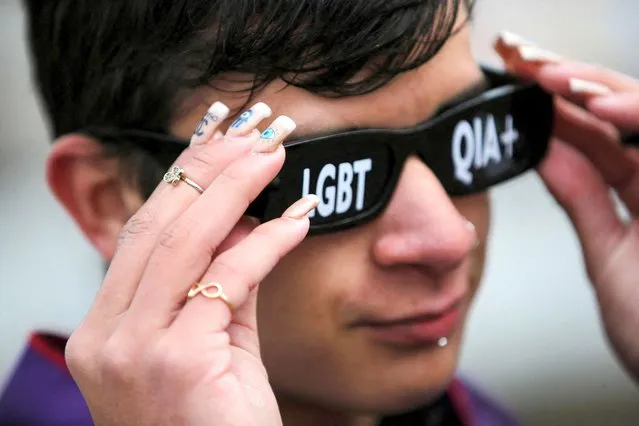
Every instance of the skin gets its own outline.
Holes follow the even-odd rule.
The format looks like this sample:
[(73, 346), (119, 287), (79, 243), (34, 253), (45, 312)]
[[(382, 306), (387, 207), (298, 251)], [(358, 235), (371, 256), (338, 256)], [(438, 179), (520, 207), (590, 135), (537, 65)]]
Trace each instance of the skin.
[[(212, 415), (230, 415), (229, 424), (279, 424), (269, 385), (273, 386), (284, 425), (374, 425), (382, 414), (405, 410), (433, 399), (444, 390), (454, 373), (463, 336), (463, 326), (449, 337), (446, 349), (434, 345), (408, 348), (382, 344), (365, 331), (349, 326), (364, 316), (395, 318), (419, 314), (422, 300), (431, 303), (453, 292), (464, 293), (463, 312), (467, 313), (481, 278), (489, 226), (489, 200), (486, 194), (452, 201), (428, 168), (415, 158), (407, 161), (389, 207), (375, 222), (337, 234), (302, 239), (308, 222), (300, 219), (261, 225), (259, 234), (268, 238), (253, 238), (255, 225), (240, 218), (236, 200), (217, 183), (225, 166), (247, 178), (238, 191), (258, 191), (283, 162), (283, 150), (249, 168), (238, 146), (206, 146), (188, 150), (179, 161), (199, 183), (213, 186), (199, 199), (187, 190), (174, 194), (162, 184), (146, 205), (118, 178), (117, 163), (99, 158), (99, 144), (79, 135), (66, 135), (54, 147), (47, 164), (51, 188), (104, 258), (115, 259), (94, 307), (69, 343), (68, 362), (98, 424), (161, 424), (157, 419), (174, 418), (196, 426)], [(296, 121), (298, 136), (353, 127), (407, 127), (427, 119), (439, 105), (482, 79), (471, 53), (467, 28), (450, 39), (433, 61), (400, 76), (384, 88), (365, 96), (327, 100), (274, 81), (258, 97), (272, 108), (274, 116), (288, 115)], [(639, 253), (636, 223), (630, 230), (615, 224), (607, 204), (603, 202), (595, 220), (578, 199), (607, 190), (607, 177), (594, 165), (575, 154), (574, 139), (558, 140), (539, 173), (573, 220), (582, 239), (591, 278), (596, 286), (613, 345), (631, 371), (638, 363), (639, 345), (622, 328), (639, 323), (627, 296), (638, 289), (632, 262)], [(175, 135), (188, 138), (212, 101), (222, 101), (233, 109), (244, 100), (203, 89), (176, 117), (171, 128)], [(223, 303), (200, 298), (183, 305), (184, 293), (202, 275), (222, 283), (239, 310), (232, 315)], [(565, 81), (568, 74), (553, 80), (542, 72), (543, 63), (524, 70), (542, 82)], [(591, 126), (605, 126), (591, 116), (585, 134), (601, 144), (603, 135)], [(218, 172), (197, 169), (194, 155), (214, 162)], [(476, 249), (464, 218), (474, 223), (480, 243)], [(194, 226), (204, 237), (181, 238), (179, 233)], [(576, 181), (565, 169), (585, 171), (588, 178)], [(568, 120), (568, 136), (585, 127)], [(636, 172), (639, 166), (635, 155), (623, 163)], [(628, 194), (637, 194), (638, 179), (630, 178)], [(602, 236), (601, 228), (615, 230), (614, 241)], [(228, 272), (234, 268), (252, 276), (238, 278)], [(225, 370), (210, 371), (223, 357)], [(116, 413), (108, 409), (111, 403), (123, 407)], [(251, 282), (260, 283), (258, 300)], [(244, 410), (256, 416), (249, 420), (241, 417)], [(224, 131), (233, 120), (229, 118), (219, 128)], [(270, 375), (266, 382), (262, 362)], [(259, 343), (254, 328), (258, 323)]]
[[(398, 319), (423, 312), (421, 301), (438, 300), (452, 291), (465, 294), (462, 306), (465, 315), (480, 281), (484, 260), (485, 242), (489, 227), (489, 200), (486, 194), (452, 200), (447, 195), (436, 178), (420, 160), (412, 157), (406, 164), (396, 191), (385, 213), (372, 223), (340, 233), (308, 238), (280, 262), (260, 285), (258, 311), (262, 355), (287, 424), (367, 424), (372, 424), (380, 413), (404, 410), (431, 400), (443, 391), (451, 379), (456, 368), (463, 332), (461, 328), (448, 337), (447, 348), (431, 345), (408, 350), (381, 344), (365, 332), (350, 326), (365, 315)], [(297, 123), (296, 135), (323, 133), (350, 127), (401, 127), (412, 126), (429, 118), (438, 106), (481, 80), (482, 75), (471, 53), (468, 28), (450, 40), (433, 60), (413, 72), (406, 73), (384, 88), (368, 95), (343, 99), (326, 99), (274, 81), (257, 98), (273, 109), (273, 116), (288, 115)], [(188, 139), (211, 103), (221, 101), (233, 109), (245, 100), (229, 98), (228, 94), (203, 90), (199, 95), (201, 103), (173, 123), (172, 133)], [(142, 202), (126, 188), (119, 188), (122, 208), (108, 228), (110, 235), (101, 235), (97, 243), (108, 260), (113, 256), (118, 233), (128, 217), (138, 210)], [(481, 244), (473, 249), (474, 235), (468, 231), (464, 217), (475, 225)], [(232, 116), (221, 125), (223, 131), (234, 121)], [(110, 200), (118, 198), (114, 190)], [(341, 413), (345, 409), (357, 415)]]
[[(298, 407), (318, 404), (372, 414), (401, 410), (431, 400), (445, 388), (455, 371), (463, 333), (461, 329), (448, 337), (449, 345), (443, 349), (435, 345), (411, 350), (383, 345), (361, 330), (351, 328), (352, 323), (365, 316), (400, 318), (424, 312), (422, 301), (440, 300), (452, 291), (465, 293), (464, 312), (468, 309), (479, 283), (484, 262), (484, 243), (472, 251), (464, 217), (474, 223), (482, 242), (486, 240), (489, 227), (489, 200), (486, 194), (454, 200), (449, 198), (436, 178), (420, 160), (413, 158), (406, 164), (394, 197), (384, 214), (373, 223), (340, 233), (308, 238), (280, 262), (261, 284), (258, 302), (258, 319), (263, 359), (281, 406), (295, 412), (296, 424), (329, 424), (315, 413), (311, 421)], [(423, 121), (433, 114), (437, 106), (481, 80), (482, 76), (469, 48), (469, 32), (465, 30), (450, 40), (440, 55), (416, 71), (401, 76), (390, 85), (369, 95), (345, 99), (324, 99), (293, 87), (283, 88), (279, 82), (269, 86), (258, 98), (273, 108), (273, 117), (284, 113), (296, 121), (298, 135), (321, 133), (355, 126), (370, 127), (407, 127)], [(176, 124), (181, 131), (204, 114), (210, 103), (221, 98), (221, 93), (206, 94), (206, 103)], [(327, 412), (332, 422), (341, 417), (340, 412)], [(441, 75), (450, 76), (442, 83)], [(223, 99), (233, 110), (233, 103)]]

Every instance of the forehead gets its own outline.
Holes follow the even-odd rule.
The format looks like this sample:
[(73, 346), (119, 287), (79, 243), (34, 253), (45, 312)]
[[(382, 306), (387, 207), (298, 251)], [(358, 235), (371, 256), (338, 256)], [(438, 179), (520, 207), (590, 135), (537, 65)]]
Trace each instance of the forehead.
[[(296, 122), (297, 128), (294, 137), (321, 134), (356, 127), (396, 128), (412, 126), (430, 117), (440, 105), (484, 78), (471, 52), (468, 27), (464, 28), (449, 39), (437, 55), (427, 63), (414, 70), (403, 73), (382, 88), (364, 95), (338, 98), (326, 98), (292, 86), (286, 86), (282, 81), (274, 81), (263, 89), (251, 102), (265, 101), (273, 110), (273, 118), (279, 115), (288, 115)], [(185, 112), (174, 120), (171, 131), (177, 136), (188, 139), (210, 105), (216, 101), (224, 102), (237, 114), (242, 112), (240, 108), (246, 101), (245, 95), (231, 94), (227, 86), (223, 91), (210, 88), (200, 88), (181, 109)], [(222, 126), (223, 131), (233, 120), (232, 116)], [(267, 120), (260, 126), (264, 128), (269, 124)]]

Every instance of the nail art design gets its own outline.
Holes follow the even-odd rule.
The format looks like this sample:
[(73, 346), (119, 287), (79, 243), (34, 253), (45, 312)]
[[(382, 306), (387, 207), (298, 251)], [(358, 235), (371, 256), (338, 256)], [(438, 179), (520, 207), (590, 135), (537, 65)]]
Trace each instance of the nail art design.
[(251, 131), (264, 119), (271, 116), (272, 112), (270, 108), (264, 102), (259, 102), (251, 107), (251, 108), (240, 115), (230, 127), (227, 134), (234, 136), (247, 133)]
[(248, 121), (253, 115), (254, 114), (252, 109), (250, 109), (241, 114), (240, 117), (232, 124), (231, 128), (235, 129), (239, 128), (244, 124), (248, 122)]
[(211, 123), (215, 123), (219, 122), (219, 117), (209, 112), (208, 111), (199, 123), (194, 132), (194, 135), (200, 137), (205, 134), (204, 133), (203, 128)]
[(292, 119), (286, 116), (281, 116), (272, 122), (272, 123), (260, 136), (259, 141), (253, 150), (253, 153), (260, 154), (268, 154), (276, 151), (285, 138), (295, 130), (296, 125)]
[(271, 141), (275, 139), (277, 137), (277, 133), (273, 128), (269, 127), (261, 134), (260, 139), (267, 141)]
[(220, 122), (224, 120), (228, 116), (229, 112), (228, 107), (220, 102), (215, 102), (209, 109), (198, 124), (193, 134), (191, 145), (196, 145), (207, 142), (213, 133), (217, 128)]

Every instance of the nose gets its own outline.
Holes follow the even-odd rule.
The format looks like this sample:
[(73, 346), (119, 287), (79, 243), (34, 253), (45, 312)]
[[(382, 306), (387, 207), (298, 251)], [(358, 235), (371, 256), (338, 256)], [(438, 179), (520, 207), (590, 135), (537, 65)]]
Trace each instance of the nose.
[(375, 223), (375, 235), (372, 250), (375, 261), (384, 266), (415, 265), (437, 274), (443, 274), (460, 266), (477, 243), (477, 236), (473, 225), (462, 216), (434, 174), (419, 159), (412, 157), (406, 161), (394, 193), (385, 211)]

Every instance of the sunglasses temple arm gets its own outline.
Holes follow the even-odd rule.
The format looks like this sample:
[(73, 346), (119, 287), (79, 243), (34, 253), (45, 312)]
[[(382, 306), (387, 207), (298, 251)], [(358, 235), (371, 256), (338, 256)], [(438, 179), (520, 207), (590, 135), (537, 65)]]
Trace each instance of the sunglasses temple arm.
[(266, 215), (266, 211), (269, 204), (270, 199), (273, 194), (279, 187), (279, 182), (277, 178), (269, 184), (248, 207), (245, 213), (245, 215), (257, 218), (258, 219), (263, 222), (267, 220)]
[(622, 144), (628, 146), (632, 146), (638, 148), (639, 148), (639, 133), (632, 133), (622, 137)]

